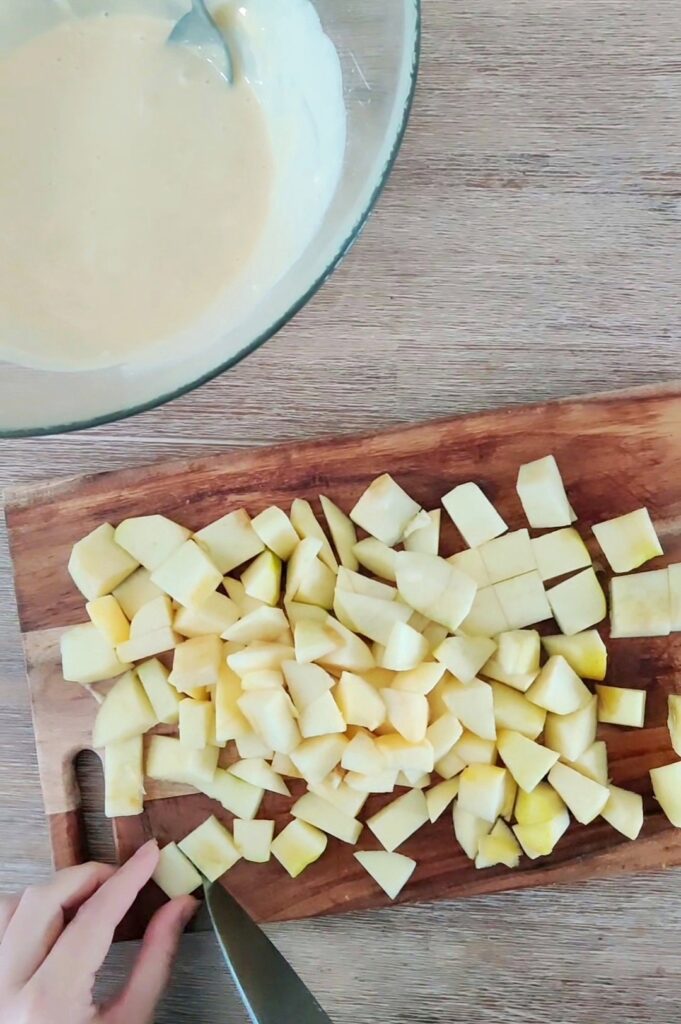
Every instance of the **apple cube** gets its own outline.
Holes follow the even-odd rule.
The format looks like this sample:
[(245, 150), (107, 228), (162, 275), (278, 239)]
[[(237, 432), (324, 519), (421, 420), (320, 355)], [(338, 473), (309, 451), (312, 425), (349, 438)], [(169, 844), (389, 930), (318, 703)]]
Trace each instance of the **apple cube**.
[(570, 819), (567, 809), (564, 809), (554, 816), (546, 820), (532, 824), (517, 824), (513, 827), (513, 831), (525, 854), (531, 859), (550, 855), (562, 836), (569, 827)]
[(673, 632), (681, 631), (681, 562), (668, 566), (668, 576), (670, 599), (670, 627)]
[(497, 653), (482, 667), (481, 674), (488, 679), (500, 682), (522, 693), (526, 693), (538, 675), (538, 671), (517, 674), (508, 672), (502, 668)]
[(130, 668), (132, 664), (120, 660), (116, 651), (98, 628), (93, 623), (89, 622), (71, 628), (61, 635), (60, 642), (63, 680), (87, 685), (114, 677)]
[(311, 864), (318, 860), (325, 851), (328, 840), (325, 833), (303, 821), (296, 819), (289, 823), (273, 841), (271, 845), (271, 852), (293, 879), (297, 877)]
[(173, 613), (172, 604), (168, 595), (161, 595), (140, 608), (131, 621), (129, 633), (130, 639), (136, 639), (161, 630), (172, 628), (173, 624)]
[(186, 692), (197, 687), (217, 685), (222, 664), (222, 644), (218, 636), (202, 636), (186, 640), (175, 648), (172, 672), (168, 680), (180, 691)]
[(319, 666), (310, 664), (301, 664), (291, 661), (282, 662), (282, 668), (289, 691), (298, 712), (302, 713), (306, 707), (315, 702), (332, 688), (335, 682), (334, 678), (327, 672)]
[(560, 655), (555, 655), (548, 660), (527, 692), (527, 699), (550, 712), (561, 715), (569, 714), (587, 705), (591, 699), (591, 693), (582, 681), (571, 668), (566, 660)]
[(510, 869), (518, 867), (521, 852), (521, 848), (509, 826), (504, 821), (498, 820), (489, 834), (480, 838), (478, 846), (478, 853), (475, 859), (475, 865), (477, 869), (492, 867), (502, 864)]
[(596, 684), (596, 689), (598, 700), (598, 722), (639, 728), (644, 726), (646, 698), (646, 690), (630, 689)]
[(215, 719), (213, 703), (209, 700), (202, 701), (185, 698), (179, 702), (179, 734), (181, 743), (193, 749), (202, 749), (210, 743), (215, 734)]
[(611, 785), (609, 789), (609, 798), (601, 813), (602, 817), (614, 828), (631, 840), (636, 840), (642, 828), (644, 819), (643, 800), (640, 794), (622, 789)]
[(331, 734), (303, 740), (290, 754), (292, 762), (309, 785), (321, 783), (340, 762), (349, 741), (343, 734)]
[(325, 623), (311, 620), (302, 620), (294, 625), (294, 646), (296, 661), (300, 663), (310, 663), (332, 652), (337, 644), (337, 638), (328, 628)]
[(190, 531), (162, 515), (151, 515), (126, 519), (115, 530), (114, 539), (135, 561), (151, 571), (155, 570), (175, 552), (190, 536)]
[(395, 565), (396, 550), (373, 537), (361, 539), (354, 547), (353, 551), (360, 565), (380, 578), (395, 582), (396, 578)]
[(162, 590), (152, 582), (150, 572), (141, 566), (131, 574), (117, 587), (113, 590), (113, 594), (127, 618), (131, 620), (141, 607), (162, 594)]
[[(429, 622), (422, 630), (422, 634), (428, 643), (431, 654), (443, 641), (446, 637), (448, 633), (448, 628), (434, 622)], [(421, 614), (415, 611), (409, 623), (413, 622), (415, 616)]]
[(383, 474), (372, 482), (357, 502), (350, 513), (351, 520), (372, 536), (388, 546), (393, 546), (401, 540), (406, 526), (418, 512), (420, 507), (395, 481), (389, 474)]
[(171, 627), (162, 627), (162, 628), (148, 632), (130, 639), (118, 645), (116, 651), (118, 657), (127, 662), (131, 662), (152, 657), (158, 654), (174, 649), (179, 639)]
[(453, 714), (446, 712), (431, 722), (426, 731), (426, 738), (433, 748), (433, 755), (436, 762), (445, 756), (459, 740), (463, 732), (462, 726), (458, 718)]
[(180, 604), (186, 606), (200, 605), (215, 591), (222, 581), (222, 575), (218, 568), (201, 547), (192, 540), (188, 540), (151, 574), (151, 580), (154, 584)]
[(496, 658), (503, 671), (513, 675), (537, 672), (540, 666), (540, 638), (537, 630), (521, 629), (517, 629), (503, 632), (497, 637), (498, 648)]
[(433, 652), (435, 658), (440, 662), (459, 680), (463, 683), (468, 683), (474, 680), (478, 672), (489, 659), (496, 649), (496, 643), (489, 638), (481, 637), (458, 636), (445, 639)]
[(681, 745), (681, 696), (671, 693), (668, 697), (668, 715), (667, 724), (670, 736), (672, 748), (680, 757)]
[(241, 614), (240, 608), (227, 596), (218, 592), (213, 592), (198, 606), (193, 606), (189, 608), (179, 607), (175, 613), (172, 625), (175, 632), (187, 638), (216, 634), (221, 635), (225, 634), (239, 618)]
[(469, 612), (461, 624), (461, 632), (470, 636), (494, 637), (498, 634), (509, 629), (509, 623), (504, 613), (494, 586), (488, 586), (477, 591)]
[(215, 881), (227, 871), (241, 858), (229, 831), (212, 815), (178, 844), (180, 849), (206, 878), (211, 882)]
[(453, 823), (455, 837), (469, 859), (474, 860), (478, 856), (480, 840), (491, 832), (493, 826), (490, 822), (467, 810), (461, 806), (457, 799), (453, 807)]
[(336, 574), (338, 567), (338, 563), (327, 537), (319, 523), (309, 502), (303, 499), (294, 499), (291, 508), (291, 521), (299, 536), (304, 539), (309, 538), (316, 540), (321, 544), (319, 556), (324, 564)]
[(242, 759), (229, 767), (229, 773), (241, 780), (247, 782), (256, 787), (285, 796), (291, 795), (289, 789), (282, 777), (262, 758)]
[(510, 730), (501, 730), (497, 742), (499, 755), (520, 788), (526, 792), (531, 792), (553, 767), (558, 759), (559, 754), (521, 734)]
[[(450, 781), (460, 774), (466, 766), (466, 762), (456, 753), (455, 746), (451, 750), (436, 761), (434, 766), (437, 773), (443, 780)], [(494, 747), (495, 756), (491, 759), (496, 760), (496, 747)], [(486, 744), (489, 741), (479, 741)]]
[(238, 608), (242, 617), (263, 607), (263, 602), (251, 597), (247, 594), (243, 583), (238, 579), (226, 575), (223, 579), (223, 585), (228, 596)]
[(478, 548), (471, 548), (454, 554), (447, 559), (447, 561), (473, 580), (479, 588), (485, 588), (491, 585), (491, 581), (485, 563)]
[(336, 733), (345, 733), (346, 723), (331, 693), (327, 691), (306, 706), (300, 713), (299, 728), (303, 738), (307, 738)]
[(254, 819), (259, 810), (264, 794), (263, 788), (238, 778), (231, 772), (217, 767), (211, 779), (200, 781), (197, 787), (206, 795), (220, 803), (228, 811), (238, 817), (245, 819)]
[(328, 497), (321, 495), (320, 502), (328, 527), (342, 566), (352, 570), (357, 570), (359, 563), (353, 549), (357, 541), (357, 537), (355, 527), (351, 519), (333, 502)]
[(554, 456), (550, 455), (521, 466), (518, 473), (516, 488), (530, 526), (539, 529), (571, 526), (573, 516), (559, 469)]
[(489, 580), (493, 584), (517, 577), (536, 570), (536, 562), (532, 545), (527, 528), (511, 532), (482, 544), (478, 549), (486, 568)]
[(426, 802), (429, 816), (429, 820), (433, 823), (438, 820), (457, 795), (459, 787), (459, 778), (453, 778), (444, 781), (427, 790), (425, 794)]
[(362, 730), (358, 730), (345, 747), (341, 761), (341, 766), (346, 770), (368, 775), (382, 771), (385, 767), (385, 759), (371, 734)]
[(647, 509), (642, 508), (628, 514), (597, 524), (592, 527), (595, 536), (613, 571), (617, 573), (626, 573), (637, 568), (649, 560), (664, 553)]
[(144, 789), (143, 780), (143, 741), (140, 735), (112, 743), (105, 747), (104, 762), (105, 804), (105, 815), (110, 818), (142, 814)]
[(457, 486), (442, 498), (442, 504), (468, 546), (474, 549), (508, 531), (507, 525), (476, 483), (469, 482)]
[(190, 894), (202, 885), (202, 878), (191, 862), (182, 852), (175, 843), (170, 843), (161, 849), (158, 864), (152, 876), (153, 880), (170, 899)]
[(542, 637), (542, 645), (549, 656), (562, 655), (574, 671), (583, 679), (601, 680), (605, 678), (607, 667), (607, 649), (597, 630), (588, 630), (571, 636), (555, 635)]
[(96, 599), (86, 604), (86, 611), (91, 621), (100, 632), (110, 646), (114, 647), (128, 639), (130, 632), (130, 624), (123, 612), (120, 605), (114, 596), (110, 594)]
[(605, 742), (596, 740), (579, 758), (569, 763), (571, 767), (604, 786), (608, 784), (608, 765), (607, 748)]
[(261, 601), (269, 606), (274, 606), (278, 603), (280, 596), (282, 565), (281, 559), (272, 552), (267, 550), (259, 554), (242, 574), (241, 579), (247, 595)]
[(157, 723), (157, 718), (136, 673), (132, 671), (126, 673), (118, 679), (107, 693), (97, 712), (93, 729), (93, 747), (98, 748), (145, 733)]
[(509, 822), (513, 817), (515, 804), (518, 792), (518, 786), (516, 782), (513, 778), (510, 772), (506, 771), (505, 777), (504, 796), (500, 813), (500, 817)]
[(159, 781), (174, 782), (193, 786), (198, 789), (209, 783), (215, 775), (219, 753), (219, 748), (215, 746), (208, 746), (201, 751), (182, 746), (178, 738), (152, 734), (147, 752), (145, 771), (148, 776)]
[[(496, 764), (497, 748), (495, 741), (484, 739), (465, 729), (461, 736), (452, 749), (449, 756), (455, 755), (463, 761), (464, 765), (471, 764)], [(438, 773), (442, 774), (438, 766)]]
[(518, 732), (532, 740), (536, 739), (543, 731), (547, 714), (545, 710), (532, 703), (520, 692), (502, 683), (491, 682), (492, 687), (495, 723), (497, 730), (503, 729)]
[(254, 863), (265, 863), (270, 860), (271, 848), (275, 824), (273, 820), (247, 820), (236, 818), (233, 823), (233, 833), (234, 843), (240, 855), (244, 860)]
[(338, 642), (333, 651), (319, 659), (320, 663), (326, 667), (340, 669), (355, 673), (360, 673), (375, 668), (375, 660), (368, 645), (361, 638), (357, 636), (331, 616), (328, 616), (326, 623), (329, 630), (337, 636)]
[(397, 691), (387, 688), (380, 691), (386, 710), (388, 723), (409, 742), (418, 743), (425, 738), (428, 723), (429, 709), (428, 702), (425, 696), (418, 694), (402, 691)]
[(336, 584), (339, 589), (386, 601), (396, 600), (398, 592), (394, 586), (350, 570), (341, 566), (338, 571)]
[(582, 824), (587, 824), (601, 813), (609, 797), (609, 792), (608, 788), (588, 778), (572, 768), (561, 763), (557, 763), (551, 769), (548, 776), (548, 780), (561, 797), (575, 818)]
[(276, 506), (271, 506), (252, 519), (251, 527), (260, 539), (263, 545), (269, 549), (283, 561), (287, 561), (290, 557), (298, 544), (300, 539), (287, 514), (280, 508)]
[(515, 809), (515, 815), (519, 825), (534, 825), (547, 821), (560, 815), (567, 809), (563, 800), (548, 782), (541, 782), (530, 792), (518, 791)]
[(426, 695), (434, 689), (444, 676), (445, 666), (441, 663), (425, 662), (415, 668), (410, 670), (396, 673), (390, 684), (393, 689), (422, 694)]
[(577, 530), (572, 527), (566, 527), (533, 539), (531, 543), (537, 568), (543, 582), (592, 565), (592, 561), (589, 551)]
[(459, 787), (458, 800), (461, 807), (492, 823), (498, 818), (504, 801), (505, 789), (506, 769), (491, 765), (475, 764), (466, 767), (459, 778)]
[(607, 613), (606, 599), (593, 568), (588, 568), (551, 588), (546, 592), (554, 616), (562, 633), (569, 636), (583, 631), (603, 620)]
[(677, 828), (681, 827), (681, 761), (659, 767), (650, 770), (650, 774), (654, 795), (671, 824)]
[(443, 692), (443, 699), (450, 712), (457, 717), (464, 727), (483, 739), (490, 740), (496, 739), (496, 728), (495, 724), (493, 694), (491, 686), (482, 680), (476, 679), (466, 685), (457, 680), (451, 679), (445, 685)]
[(155, 658), (137, 665), (137, 674), (158, 721), (164, 724), (173, 725), (179, 724), (179, 703), (180, 699), (176, 690), (168, 681), (168, 671), (164, 665)]
[(288, 629), (288, 621), (283, 611), (279, 608), (272, 608), (264, 604), (231, 623), (222, 634), (222, 638), (232, 643), (247, 644), (258, 641), (263, 642), (274, 642)]
[(598, 701), (595, 695), (588, 703), (581, 708), (569, 714), (559, 715), (551, 713), (547, 714), (544, 735), (544, 742), (549, 748), (558, 752), (563, 760), (573, 762), (583, 754), (595, 741), (597, 726), (597, 711)]
[[(336, 589), (334, 601), (334, 610), (339, 620), (348, 628), (355, 632), (360, 633), (381, 644), (388, 644), (394, 625), (399, 622), (406, 623), (411, 615), (411, 609), (404, 604), (393, 600), (388, 601), (348, 591)], [(415, 634), (422, 649), (425, 645), (420, 634)]]
[(517, 577), (495, 584), (493, 589), (499, 601), (506, 621), (511, 629), (520, 629), (551, 618), (552, 613), (542, 581), (537, 571), (533, 570)]
[(382, 851), (364, 851), (353, 854), (361, 865), (392, 901), (397, 897), (409, 880), (415, 869), (417, 863), (412, 859), (397, 853)]
[(666, 636), (671, 632), (671, 604), (669, 574), (667, 570), (662, 569), (625, 576), (614, 577), (611, 581), (611, 637), (616, 638)]
[(227, 514), (205, 527), (194, 535), (194, 540), (207, 554), (211, 561), (223, 575), (260, 554), (266, 546), (253, 528), (249, 515), (243, 508)]
[(423, 636), (408, 624), (403, 622), (396, 622), (393, 626), (389, 635), (381, 661), (382, 666), (393, 671), (405, 671), (416, 668), (429, 654), (429, 644)]
[(352, 725), (364, 727), (373, 731), (383, 724), (386, 718), (386, 705), (381, 696), (372, 685), (360, 676), (344, 671), (334, 693), (342, 715), (347, 725)]
[(367, 820), (367, 825), (385, 849), (392, 852), (403, 843), (429, 820), (426, 800), (422, 790), (413, 789), (386, 806)]
[(412, 608), (437, 623), (453, 631), (463, 622), (470, 612), (477, 588), (474, 582), (439, 556), (403, 551), (397, 553), (395, 562), (398, 589), (405, 602)]
[(377, 737), (376, 745), (383, 757), (386, 767), (399, 771), (425, 773), (432, 771), (434, 764), (434, 751), (429, 741), (425, 739), (417, 743), (409, 741), (397, 733), (391, 733)]
[(284, 662), (293, 660), (295, 652), (292, 647), (287, 644), (277, 643), (267, 643), (256, 641), (242, 649), (234, 651), (226, 656), (227, 664), (238, 676), (242, 677), (250, 673), (263, 670), (280, 669)]
[(338, 808), (312, 792), (308, 792), (295, 802), (291, 809), (291, 813), (294, 817), (303, 821), (344, 842), (354, 845), (359, 838), (363, 827), (361, 823)]
[(413, 518), (405, 529), (403, 541), (405, 550), (429, 554), (437, 555), (439, 549), (441, 513), (439, 509), (428, 512), (422, 511)]
[(110, 593), (137, 569), (139, 562), (115, 542), (115, 530), (109, 523), (103, 523), (74, 545), (69, 559), (68, 570), (76, 586), (87, 599), (91, 601)]
[(215, 708), (215, 728), (216, 742), (222, 744), (245, 735), (250, 731), (250, 726), (238, 705), (238, 701), (242, 694), (241, 684), (238, 676), (225, 665), (220, 668), (218, 680), (213, 697)]
[(239, 757), (243, 759), (260, 757), (269, 760), (274, 756), (274, 752), (271, 746), (258, 734), (248, 726), (246, 730), (235, 739), (235, 743)]
[(253, 690), (245, 692), (237, 701), (238, 706), (253, 729), (268, 747), (279, 752), (290, 755), (300, 743), (301, 735), (293, 714), (293, 707), (287, 694), (280, 687), (269, 690)]
[(398, 770), (389, 768), (373, 774), (367, 775), (350, 771), (346, 773), (345, 782), (348, 787), (361, 794), (392, 793), (395, 787), (398, 774)]
[(310, 790), (352, 818), (356, 817), (362, 809), (368, 798), (368, 794), (353, 790), (345, 781), (341, 781), (337, 786), (327, 779), (320, 783), (311, 785)]

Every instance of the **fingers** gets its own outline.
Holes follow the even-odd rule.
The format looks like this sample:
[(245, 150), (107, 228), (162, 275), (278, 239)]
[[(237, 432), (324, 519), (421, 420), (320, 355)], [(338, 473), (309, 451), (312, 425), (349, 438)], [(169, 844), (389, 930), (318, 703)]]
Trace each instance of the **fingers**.
[(114, 869), (109, 866), (92, 862), (88, 864), (66, 869), (58, 873), (50, 883), (30, 887), (24, 892), (8, 918), (5, 930), (0, 941), (0, 986), (19, 987), (28, 981), (44, 961), (64, 927), (65, 914), (81, 905), (104, 882), (110, 877)]
[(0, 944), (13, 915), (18, 906), (20, 897), (15, 895), (0, 897)]
[(130, 860), (113, 874), (108, 879), (83, 905), (55, 943), (51, 953), (39, 971), (40, 975), (48, 984), (58, 985), (60, 979), (69, 978), (74, 964), (79, 965), (78, 984), (91, 986), (92, 978), (103, 962), (112, 942), (115, 929), (133, 903), (138, 893), (150, 878), (158, 862), (159, 852), (157, 843), (152, 841), (142, 846)]
[(128, 1024), (133, 1021), (137, 1024), (150, 1024), (154, 1019), (156, 1007), (167, 985), (182, 931), (197, 909), (199, 903), (192, 897), (186, 896), (165, 904), (153, 917), (146, 931), (141, 950), (126, 988), (104, 1014), (102, 1019), (105, 1024)]

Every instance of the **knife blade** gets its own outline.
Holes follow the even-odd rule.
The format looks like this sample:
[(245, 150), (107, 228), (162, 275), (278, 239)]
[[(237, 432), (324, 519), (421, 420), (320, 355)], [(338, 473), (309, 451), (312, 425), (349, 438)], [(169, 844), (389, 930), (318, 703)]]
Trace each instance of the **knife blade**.
[(332, 1024), (331, 1020), (294, 970), (261, 929), (226, 890), (218, 883), (209, 884), (205, 881), (204, 886), (207, 908), (226, 963), (245, 1007), (253, 1024)]

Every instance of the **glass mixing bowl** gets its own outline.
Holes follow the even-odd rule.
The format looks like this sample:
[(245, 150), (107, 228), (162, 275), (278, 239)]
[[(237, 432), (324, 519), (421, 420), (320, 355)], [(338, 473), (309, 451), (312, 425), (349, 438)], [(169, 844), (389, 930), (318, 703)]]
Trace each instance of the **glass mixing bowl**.
[(417, 77), (420, 39), (420, 0), (313, 0), (327, 33), (335, 44), (342, 63), (347, 121), (347, 143), (342, 176), (334, 199), (315, 237), (296, 264), (283, 276), (254, 313), (234, 329), (206, 339), (203, 346), (168, 364), (135, 364), (75, 373), (28, 368), (4, 362), (0, 363), (0, 436), (13, 437), (61, 432), (122, 418), (165, 402), (196, 387), (234, 365), (274, 335), (311, 298), (338, 265), (360, 233), (390, 173), (406, 127)]

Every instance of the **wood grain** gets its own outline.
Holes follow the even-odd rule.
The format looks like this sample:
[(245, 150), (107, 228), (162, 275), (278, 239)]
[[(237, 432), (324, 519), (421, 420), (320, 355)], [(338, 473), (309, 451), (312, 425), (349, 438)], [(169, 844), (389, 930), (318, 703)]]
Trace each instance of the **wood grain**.
[[(241, 506), (254, 515), (272, 504), (288, 507), (295, 496), (317, 501), (321, 491), (348, 510), (372, 479), (387, 470), (426, 508), (438, 507), (440, 496), (470, 478), (481, 484), (513, 530), (526, 522), (514, 487), (519, 464), (555, 453), (585, 537), (590, 525), (646, 504), (664, 542), (665, 563), (681, 561), (681, 388), (670, 387), (491, 412), (355, 438), (342, 438), (173, 462), (49, 483), (9, 493), (6, 512), (46, 808), (52, 816), (55, 863), (70, 864), (86, 843), (70, 829), (53, 827), (61, 814), (70, 825), (80, 801), (74, 787), (73, 758), (89, 744), (96, 703), (86, 690), (61, 680), (58, 641), (62, 629), (83, 620), (83, 600), (66, 571), (72, 543), (104, 521), (161, 512), (195, 530)], [(648, 818), (640, 841), (632, 846), (602, 820), (585, 829), (575, 825), (551, 859), (523, 862), (520, 870), (477, 871), (453, 841), (450, 814), (420, 831), (400, 849), (418, 862), (416, 870), (399, 901), (425, 901), (656, 867), (661, 863), (681, 864), (681, 834), (670, 826), (652, 798), (648, 769), (675, 759), (665, 725), (667, 695), (680, 687), (681, 637), (611, 641), (607, 682), (644, 687), (648, 692), (645, 730), (601, 729), (610, 742), (612, 780), (644, 793)], [(242, 862), (223, 878), (225, 885), (259, 922), (386, 906), (389, 901), (354, 860), (352, 847), (332, 841), (328, 853), (298, 879), (291, 880), (274, 859), (266, 867)], [(122, 861), (152, 834), (163, 843), (180, 840), (212, 812), (230, 825), (233, 817), (205, 796), (170, 795), (169, 790), (149, 792), (142, 817), (112, 822), (118, 858)], [(146, 892), (121, 934), (138, 937), (158, 903), (158, 893)], [(290, 800), (268, 794), (260, 813), (283, 826), (289, 818)], [(443, 529), (440, 548), (445, 555), (464, 547), (450, 521)], [(361, 816), (365, 820), (392, 798), (376, 796), (368, 801)], [(368, 830), (360, 846), (380, 848)], [(228, 745), (227, 763), (238, 755)]]
[[(681, 215), (678, 48), (681, 10), (669, 0), (425, 0), (422, 73), (411, 125), (393, 177), (358, 245), (318, 296), (278, 337), (230, 373), (163, 409), (79, 435), (0, 444), (0, 486), (12, 484), (339, 432), (365, 432), (386, 425), (679, 377)], [(680, 985), (681, 871), (611, 880), (271, 926), (268, 931), (314, 990), (337, 1024), (400, 1023), (556, 1024), (667, 1024), (677, 1018)], [(49, 852), (7, 550), (0, 547), (0, 705), (0, 888), (10, 892), (48, 874)], [(188, 936), (157, 1024), (246, 1024), (210, 936)], [(112, 952), (101, 979), (104, 994), (118, 989), (137, 951), (123, 943)], [(103, 850), (103, 832), (91, 838)]]

